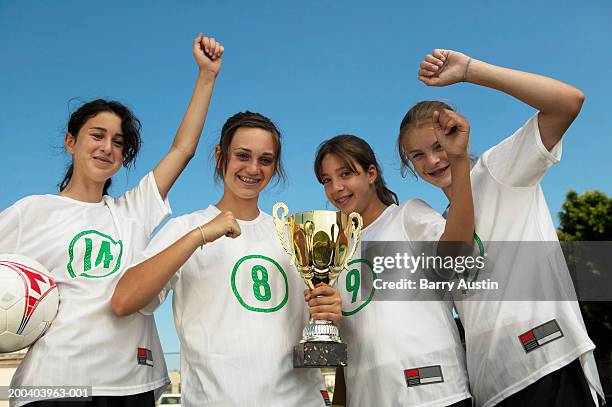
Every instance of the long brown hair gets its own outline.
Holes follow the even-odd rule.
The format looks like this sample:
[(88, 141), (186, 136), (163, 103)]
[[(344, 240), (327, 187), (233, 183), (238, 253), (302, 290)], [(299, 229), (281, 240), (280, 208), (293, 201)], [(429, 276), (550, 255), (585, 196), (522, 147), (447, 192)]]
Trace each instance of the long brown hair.
[[(127, 168), (134, 163), (141, 146), (141, 135), (140, 137), (141, 124), (139, 120), (128, 107), (117, 101), (100, 99), (98, 99), (85, 103), (71, 114), (67, 127), (67, 132), (71, 134), (76, 142), (80, 130), (88, 120), (103, 112), (108, 112), (116, 114), (121, 120), (121, 125), (124, 145), (123, 150), (123, 166)], [(74, 167), (71, 162), (59, 186), (59, 191), (63, 191), (69, 183), (73, 175)], [(113, 179), (109, 178), (105, 182), (103, 190), (103, 195), (107, 195)]]
[(382, 170), (370, 145), (365, 140), (353, 135), (338, 135), (320, 144), (317, 150), (314, 166), (314, 171), (318, 181), (323, 185), (322, 170), (322, 162), (325, 156), (329, 154), (333, 154), (343, 159), (351, 170), (358, 173), (355, 163), (359, 164), (366, 171), (373, 164), (377, 171), (377, 177), (373, 184), (377, 195), (381, 202), (387, 206), (399, 203), (397, 195), (387, 187), (384, 179)]

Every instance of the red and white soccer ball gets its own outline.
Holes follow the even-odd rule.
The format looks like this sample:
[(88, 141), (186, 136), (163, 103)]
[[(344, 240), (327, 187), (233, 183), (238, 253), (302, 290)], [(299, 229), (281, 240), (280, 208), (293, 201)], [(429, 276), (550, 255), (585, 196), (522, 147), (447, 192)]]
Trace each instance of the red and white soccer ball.
[(47, 331), (57, 312), (59, 303), (59, 297), (56, 285), (46, 268), (36, 261), (25, 256), (10, 254), (0, 254), (0, 353), (12, 352), (30, 346)]

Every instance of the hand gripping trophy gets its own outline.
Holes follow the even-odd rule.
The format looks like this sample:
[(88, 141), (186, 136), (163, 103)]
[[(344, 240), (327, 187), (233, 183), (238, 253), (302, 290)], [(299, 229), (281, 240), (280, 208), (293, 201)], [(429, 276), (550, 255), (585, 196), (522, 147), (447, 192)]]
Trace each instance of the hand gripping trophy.
[[(340, 273), (347, 265), (359, 244), (363, 222), (361, 216), (354, 212), (349, 215), (334, 211), (318, 210), (301, 212), (287, 217), (289, 210), (283, 202), (274, 204), (273, 213), (278, 236), (284, 249), (291, 257), (291, 262), (297, 269), (308, 287), (312, 289), (320, 282), (333, 286)], [(341, 342), (338, 329), (331, 321), (311, 319), (303, 331), (303, 337), (299, 344), (294, 347), (293, 363), (295, 367), (332, 367), (347, 366), (347, 345)], [(278, 216), (279, 209), (284, 211)]]

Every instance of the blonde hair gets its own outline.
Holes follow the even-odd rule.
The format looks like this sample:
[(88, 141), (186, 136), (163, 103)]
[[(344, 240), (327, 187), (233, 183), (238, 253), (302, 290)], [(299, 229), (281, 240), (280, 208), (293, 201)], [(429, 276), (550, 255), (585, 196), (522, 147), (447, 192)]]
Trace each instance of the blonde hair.
[(435, 111), (439, 111), (445, 109), (455, 111), (450, 105), (442, 101), (420, 101), (413, 106), (405, 115), (401, 122), (397, 142), (398, 153), (402, 164), (401, 169), (402, 176), (405, 176), (407, 172), (410, 172), (413, 176), (418, 177), (412, 165), (409, 157), (403, 146), (402, 141), (403, 137), (407, 135), (411, 131), (426, 123), (430, 122)]

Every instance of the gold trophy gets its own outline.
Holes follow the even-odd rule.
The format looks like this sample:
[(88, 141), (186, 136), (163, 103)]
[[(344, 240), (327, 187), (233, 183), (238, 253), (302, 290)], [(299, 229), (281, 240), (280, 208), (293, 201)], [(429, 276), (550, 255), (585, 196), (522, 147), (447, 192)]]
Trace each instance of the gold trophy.
[[(349, 215), (334, 211), (318, 210), (301, 212), (287, 217), (289, 210), (283, 202), (274, 204), (273, 213), (278, 236), (284, 249), (291, 257), (291, 264), (295, 265), (307, 286), (312, 289), (320, 282), (333, 286), (342, 270), (346, 267), (358, 247), (363, 222), (361, 216), (354, 212)], [(311, 319), (303, 331), (303, 335), (299, 345), (295, 345), (293, 359), (294, 367), (332, 367), (347, 366), (347, 345), (341, 342), (338, 329), (331, 321)], [(279, 209), (284, 211), (278, 216)]]

